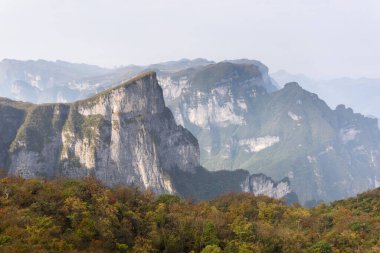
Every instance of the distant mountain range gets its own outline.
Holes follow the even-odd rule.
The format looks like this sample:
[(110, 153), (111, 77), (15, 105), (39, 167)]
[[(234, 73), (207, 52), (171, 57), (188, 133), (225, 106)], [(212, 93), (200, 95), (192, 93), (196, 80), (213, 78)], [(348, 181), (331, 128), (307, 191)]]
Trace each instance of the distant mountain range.
[(22, 61), (6, 59), (0, 62), (0, 96), (7, 97), (12, 99), (36, 103), (72, 102), (77, 100), (86, 98), (108, 88), (119, 84), (144, 71), (151, 70), (172, 71), (176, 71), (187, 68), (206, 65), (213, 62), (203, 59), (173, 61), (149, 65), (150, 66), (137, 66), (133, 65), (112, 69), (108, 69), (86, 64), (75, 64), (61, 61), (51, 62), (43, 60), (33, 61)]
[[(310, 81), (299, 79), (299, 84), (292, 82), (281, 88), (283, 81), (278, 73), (270, 77), (266, 66), (258, 61), (242, 59), (215, 63), (204, 59), (174, 61), (144, 66), (130, 66), (114, 69), (106, 69), (89, 65), (58, 62), (34, 61), (23, 62), (11, 60), (5, 60), (0, 63), (0, 81), (2, 96), (34, 102), (67, 102), (90, 97), (116, 85), (143, 71), (155, 70), (167, 105), (173, 113), (175, 121), (190, 131), (198, 140), (200, 147), (200, 165), (217, 172), (210, 173), (203, 169), (190, 171), (182, 170), (168, 170), (168, 175), (177, 180), (171, 181), (173, 188), (185, 195), (195, 195), (199, 198), (203, 198), (212, 192), (213, 194), (244, 189), (250, 191), (263, 193), (274, 196), (283, 196), (293, 190), (302, 204), (310, 205), (321, 200), (329, 201), (350, 196), (380, 185), (380, 133), (376, 119), (365, 117), (342, 105), (333, 110), (316, 95), (305, 90), (301, 86)], [(5, 145), (22, 148), (24, 142), (15, 139), (21, 138), (24, 127), (14, 127), (17, 138), (8, 140)], [(91, 149), (91, 137), (89, 146), (85, 148), (85, 140), (81, 139), (83, 155), (75, 147), (76, 157), (86, 156)], [(3, 122), (12, 122), (23, 125), (23, 119), (4, 118)], [(92, 158), (85, 161), (79, 161), (77, 168), (86, 167)], [(218, 171), (222, 169), (229, 170), (243, 169), (232, 174)], [(183, 159), (189, 150), (184, 149), (176, 159)], [(2, 125), (3, 131), (11, 131), (10, 126)], [(19, 169), (24, 160), (17, 160), (21, 163), (13, 168)], [(251, 179), (248, 172), (256, 174)], [(159, 151), (170, 157), (167, 151)], [(71, 166), (66, 166), (66, 171), (70, 171)], [(3, 106), (12, 103), (4, 101)], [(7, 161), (12, 161), (13, 154)], [(177, 145), (175, 141), (169, 145)], [(265, 176), (273, 177), (273, 181)]]

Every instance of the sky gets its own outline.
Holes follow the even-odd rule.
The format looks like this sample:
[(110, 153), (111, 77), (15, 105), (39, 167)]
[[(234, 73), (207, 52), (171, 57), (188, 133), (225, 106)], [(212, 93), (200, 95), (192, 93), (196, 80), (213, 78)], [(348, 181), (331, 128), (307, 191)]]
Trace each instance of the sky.
[(0, 59), (7, 58), (23, 60), (31, 59), (62, 60), (73, 62), (86, 63), (109, 67), (132, 64), (142, 65), (184, 58), (205, 58), (216, 61), (227, 59), (246, 58), (259, 60), (269, 67), (271, 72), (284, 69), (292, 73), (302, 73), (314, 78), (357, 77), (380, 78), (380, 1), (376, 0), (217, 0), (41, 0), (0, 0)]

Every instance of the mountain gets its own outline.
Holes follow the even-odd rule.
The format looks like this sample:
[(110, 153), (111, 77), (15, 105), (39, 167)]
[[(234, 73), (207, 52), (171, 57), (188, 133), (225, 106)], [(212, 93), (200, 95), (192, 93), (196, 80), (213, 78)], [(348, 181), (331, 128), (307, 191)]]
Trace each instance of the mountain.
[(173, 72), (181, 71), (181, 70), (189, 68), (195, 68), (200, 66), (204, 66), (215, 63), (215, 62), (207, 60), (208, 59), (199, 58), (191, 60), (185, 58), (177, 61), (170, 61), (153, 64), (146, 66), (140, 66), (145, 69), (150, 69), (158, 71)]
[(343, 104), (356, 110), (367, 116), (372, 117), (380, 118), (380, 101), (378, 98), (378, 94), (380, 94), (380, 79), (362, 78), (355, 79), (346, 77), (321, 80), (311, 78), (301, 74), (295, 75), (282, 70), (269, 75), (278, 82), (281, 87), (286, 83), (295, 81), (301, 84), (303, 88), (317, 94), (325, 100), (330, 107), (335, 108), (338, 104)]
[[(19, 85), (25, 96), (33, 96), (43, 102), (70, 101), (89, 97), (121, 83), (137, 73), (148, 69), (156, 71), (168, 107), (173, 113), (176, 122), (186, 128), (198, 139), (200, 146), (200, 165), (212, 171), (244, 169), (254, 174), (262, 173), (275, 182), (267, 181), (270, 186), (287, 179), (291, 190), (295, 190), (302, 204), (311, 204), (320, 201), (330, 201), (350, 196), (379, 185), (379, 130), (375, 119), (364, 117), (343, 106), (339, 106), (333, 111), (318, 96), (303, 89), (304, 83), (308, 86), (310, 79), (301, 75), (297, 76), (300, 85), (292, 83), (281, 89), (284, 81), (293, 80), (284, 72), (272, 76), (268, 75), (268, 68), (259, 61), (245, 59), (229, 60), (217, 63), (202, 59), (184, 60), (173, 61), (144, 66), (127, 66), (114, 69), (103, 69), (97, 74), (91, 74), (92, 66), (86, 73), (91, 76), (77, 78), (72, 76), (67, 77), (65, 82), (34, 93), (31, 81), (14, 79)], [(229, 187), (222, 173), (210, 173), (201, 168), (194, 174), (177, 172), (173, 174), (183, 183), (175, 187), (183, 190), (184, 195), (207, 196), (206, 186), (214, 194), (223, 192), (223, 187), (219, 188), (221, 183), (227, 189), (235, 191), (242, 189), (241, 182), (242, 178), (248, 178), (246, 172), (235, 172)], [(16, 67), (22, 69), (29, 65), (38, 64), (38, 61), (21, 63)], [(207, 184), (208, 178), (219, 178), (220, 181)], [(345, 94), (343, 87), (340, 91), (335, 90), (335, 94)], [(187, 182), (185, 178), (193, 178), (196, 182)], [(376, 96), (377, 92), (372, 92), (370, 96)], [(72, 68), (83, 66), (73, 64)], [(280, 191), (277, 187), (272, 192)]]
[(159, 85), (154, 72), (147, 72), (120, 85), (104, 91), (87, 99), (68, 104), (46, 104), (38, 105), (10, 100), (4, 98), (0, 99), (0, 134), (2, 138), (0, 144), (0, 167), (7, 169), (8, 174), (28, 178), (39, 177), (52, 178), (62, 176), (72, 178), (79, 178), (94, 176), (107, 185), (133, 185), (159, 193), (174, 193), (199, 199), (205, 199), (228, 192), (248, 191), (258, 194), (266, 194), (281, 198), (291, 193), (288, 182), (276, 183), (267, 177), (251, 175), (246, 171), (222, 172), (210, 173), (199, 165), (199, 148), (197, 140), (189, 131), (177, 125), (171, 112), (165, 105), (162, 89)]
[(376, 119), (365, 117), (342, 105), (333, 110), (315, 94), (308, 92), (296, 83), (289, 83), (278, 91), (268, 75), (268, 68), (263, 68), (261, 64), (243, 62), (243, 63), (222, 62), (195, 69), (193, 68), (169, 74), (161, 73), (160, 78), (168, 108), (172, 110), (177, 122), (192, 132), (199, 141), (201, 162), (204, 167), (213, 170), (227, 169), (231, 170), (240, 168), (253, 173), (262, 173), (276, 180), (289, 179), (291, 187), (296, 193), (301, 203), (308, 205), (320, 201), (330, 201), (354, 195), (365, 190), (379, 186), (380, 178), (380, 133)]

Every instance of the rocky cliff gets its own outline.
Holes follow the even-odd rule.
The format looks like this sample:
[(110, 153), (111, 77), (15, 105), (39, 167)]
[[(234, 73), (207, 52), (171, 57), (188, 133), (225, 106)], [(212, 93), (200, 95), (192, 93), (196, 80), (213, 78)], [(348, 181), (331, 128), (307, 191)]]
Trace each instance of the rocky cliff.
[(282, 198), (292, 192), (290, 185), (289, 180), (286, 178), (278, 182), (274, 182), (271, 178), (266, 176), (263, 174), (253, 174), (246, 178), (246, 180), (241, 184), (243, 192), (254, 192), (258, 195), (263, 195), (278, 199)]
[(90, 98), (70, 104), (50, 104), (36, 105), (11, 102), (3, 99), (0, 106), (2, 121), (1, 136), (4, 136), (1, 155), (4, 167), (9, 168), (9, 174), (18, 175), (28, 178), (39, 176), (49, 177), (66, 176), (75, 178), (93, 175), (108, 185), (131, 184), (145, 188), (151, 188), (157, 192), (176, 192), (167, 173), (174, 168), (190, 172), (199, 165), (199, 153), (197, 140), (186, 130), (182, 126), (177, 126), (169, 109), (165, 107), (161, 89), (157, 82), (155, 73), (150, 72)]
[[(242, 168), (242, 163), (251, 156), (252, 152), (264, 149), (278, 142), (278, 136), (266, 135), (256, 137), (256, 133), (251, 131), (252, 121), (254, 114), (259, 112), (261, 108), (253, 104), (270, 91), (275, 91), (276, 87), (272, 83), (268, 75), (268, 69), (262, 64), (256, 61), (247, 61), (239, 60), (239, 64), (231, 62), (223, 62), (194, 69), (189, 69), (175, 73), (161, 73), (160, 81), (164, 91), (164, 96), (168, 107), (172, 110), (177, 122), (191, 131), (199, 139), (201, 151), (201, 164), (210, 170), (231, 169)], [(239, 152), (247, 149), (248, 152)]]

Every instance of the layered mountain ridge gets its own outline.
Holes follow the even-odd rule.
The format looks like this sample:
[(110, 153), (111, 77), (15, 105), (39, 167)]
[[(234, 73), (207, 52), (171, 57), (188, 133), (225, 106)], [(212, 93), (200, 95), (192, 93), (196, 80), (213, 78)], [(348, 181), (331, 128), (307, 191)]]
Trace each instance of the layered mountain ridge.
[(78, 100), (87, 98), (108, 88), (113, 87), (145, 71), (162, 71), (173, 72), (188, 68), (207, 65), (214, 62), (203, 59), (197, 59), (191, 60), (185, 59), (154, 64), (146, 66), (129, 65), (111, 69), (98, 67), (93, 65), (72, 63), (61, 61), (54, 61), (36, 60), (22, 61), (9, 59), (5, 59), (0, 62), (0, 85), (2, 88), (0, 96), (6, 97), (17, 100), (26, 101), (34, 103), (60, 103), (73, 102)]
[[(212, 197), (230, 191), (251, 191), (245, 182), (248, 177), (252, 178), (247, 171), (225, 172), (220, 178), (199, 166), (199, 147), (196, 138), (188, 131), (181, 126), (177, 125), (171, 112), (165, 105), (162, 91), (154, 72), (146, 72), (116, 87), (104, 91), (90, 98), (69, 104), (47, 104), (37, 105), (4, 99), (0, 99), (0, 133), (3, 137), (0, 146), (1, 167), (6, 168), (9, 174), (21, 176), (26, 178), (39, 177), (53, 178), (59, 176), (74, 178), (80, 178), (92, 175), (108, 185), (135, 185), (143, 189), (151, 189), (158, 193), (176, 193), (201, 199)], [(207, 194), (201, 194), (202, 189), (193, 190), (194, 181), (201, 174), (211, 186)], [(272, 184), (268, 191), (280, 199), (291, 192), (289, 186), (286, 192)], [(179, 175), (194, 178), (186, 181), (187, 187), (185, 191)], [(233, 176), (237, 179), (230, 182), (230, 189), (222, 184)], [(269, 177), (264, 181), (272, 182)], [(263, 195), (268, 192), (256, 192)]]

